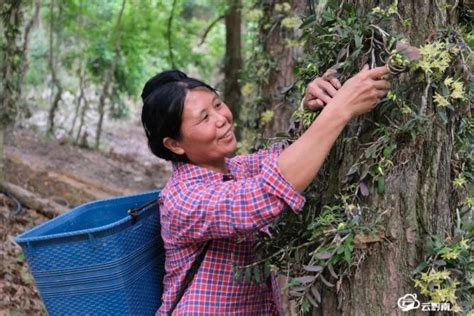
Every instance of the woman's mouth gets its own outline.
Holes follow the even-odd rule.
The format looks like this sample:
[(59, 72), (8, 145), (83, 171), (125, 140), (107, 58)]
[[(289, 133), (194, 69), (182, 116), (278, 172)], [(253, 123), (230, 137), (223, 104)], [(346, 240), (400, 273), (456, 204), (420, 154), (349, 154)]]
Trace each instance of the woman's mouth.
[(227, 140), (231, 138), (233, 133), (232, 128), (231, 127), (224, 135), (219, 138), (221, 140)]

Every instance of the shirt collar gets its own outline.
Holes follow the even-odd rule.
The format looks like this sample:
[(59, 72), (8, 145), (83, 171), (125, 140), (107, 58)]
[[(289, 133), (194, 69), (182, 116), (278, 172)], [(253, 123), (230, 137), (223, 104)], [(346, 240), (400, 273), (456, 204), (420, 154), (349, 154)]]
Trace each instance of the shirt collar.
[(228, 178), (228, 176), (234, 173), (233, 163), (231, 163), (231, 159), (226, 158), (225, 160), (226, 166), (229, 172), (225, 174), (218, 172), (202, 167), (190, 163), (176, 162), (172, 162), (173, 172), (173, 177), (180, 181), (187, 180), (212, 181), (223, 181)]

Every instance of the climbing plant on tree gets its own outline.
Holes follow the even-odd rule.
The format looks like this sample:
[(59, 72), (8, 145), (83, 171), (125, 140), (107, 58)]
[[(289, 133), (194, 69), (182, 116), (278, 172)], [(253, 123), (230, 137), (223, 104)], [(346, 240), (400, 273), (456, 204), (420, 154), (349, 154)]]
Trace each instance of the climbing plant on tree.
[[(397, 308), (397, 298), (417, 291), (426, 302), (447, 303), (451, 311), (473, 311), (473, 214), (474, 200), (472, 186), (474, 162), (473, 148), (474, 122), (472, 115), (472, 97), (474, 93), (471, 69), (473, 61), (472, 48), (472, 27), (463, 25), (462, 15), (473, 14), (462, 2), (455, 6), (444, 2), (435, 5), (435, 14), (422, 13), (409, 19), (404, 18), (414, 8), (398, 6), (397, 1), (380, 7), (367, 0), (363, 8), (346, 1), (320, 1), (302, 24), (305, 52), (304, 62), (297, 69), (298, 78), (288, 95), (301, 95), (308, 82), (331, 67), (337, 69), (342, 82), (359, 71), (364, 63), (372, 67), (387, 64), (391, 71), (392, 89), (373, 112), (353, 120), (342, 134), (315, 181), (305, 192), (306, 204), (301, 213), (286, 212), (272, 227), (270, 236), (263, 236), (257, 250), (259, 260), (252, 264), (235, 268), (235, 277), (243, 282), (259, 280), (273, 269), (288, 277), (290, 294), (302, 315), (317, 307), (323, 313), (349, 313), (354, 310), (367, 315), (383, 314)], [(295, 112), (295, 122), (289, 132), (272, 140), (290, 143), (308, 127), (319, 113), (300, 111)], [(439, 22), (429, 32), (421, 27), (415, 32), (413, 26), (429, 18)]]

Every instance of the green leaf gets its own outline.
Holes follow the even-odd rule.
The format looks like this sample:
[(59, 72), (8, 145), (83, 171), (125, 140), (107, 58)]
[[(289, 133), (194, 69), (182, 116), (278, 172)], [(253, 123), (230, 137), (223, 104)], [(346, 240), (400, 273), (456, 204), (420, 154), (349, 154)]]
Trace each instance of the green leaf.
[(264, 278), (266, 279), (270, 276), (271, 272), (271, 266), (269, 262), (265, 262), (264, 269)]
[(252, 276), (252, 269), (250, 268), (246, 268), (245, 271), (245, 283), (248, 284), (251, 282)]
[(255, 280), (257, 284), (261, 283), (261, 274), (260, 267), (259, 265), (255, 265), (253, 268), (254, 280)]
[(424, 261), (420, 263), (415, 269), (416, 270), (413, 270), (412, 274), (414, 275), (421, 272), (422, 271), (428, 266), (427, 262)]
[(379, 176), (377, 181), (378, 193), (383, 194), (385, 191), (385, 178), (383, 176)]
[(344, 257), (345, 261), (349, 264), (351, 260), (352, 254), (352, 250), (350, 249), (352, 248), (347, 247), (343, 248), (344, 250)]
[(360, 48), (362, 45), (362, 36), (358, 35), (360, 34), (355, 33), (354, 35), (355, 45), (356, 48)]
[(240, 284), (242, 277), (242, 269), (238, 268), (239, 267), (234, 267), (234, 278), (238, 284), (239, 282)]

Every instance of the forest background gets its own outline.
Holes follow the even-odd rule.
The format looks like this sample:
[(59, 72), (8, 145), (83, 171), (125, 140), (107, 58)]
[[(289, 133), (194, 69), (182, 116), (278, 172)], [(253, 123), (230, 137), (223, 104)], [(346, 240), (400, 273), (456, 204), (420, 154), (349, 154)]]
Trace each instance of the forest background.
[[(318, 115), (298, 110), (306, 84), (332, 66), (339, 71), (342, 82), (367, 62), (373, 66), (390, 62), (394, 89), (373, 113), (354, 121), (342, 135), (321, 172), (320, 178), (306, 193), (308, 203), (302, 215), (288, 214), (275, 223), (274, 238), (263, 239), (258, 249), (259, 261), (247, 267), (236, 267), (236, 278), (243, 282), (260, 282), (271, 269), (284, 274), (293, 303), (284, 302), (288, 313), (352, 314), (356, 311), (366, 315), (398, 313), (397, 298), (416, 292), (428, 302), (449, 304), (453, 311), (472, 312), (473, 262), (473, 189), (472, 50), (474, 45), (472, 1), (392, 1), (174, 0), (170, 1), (134, 0), (87, 1), (83, 0), (1, 1), (1, 15), (0, 156), (1, 210), (2, 268), (0, 282), (0, 311), (9, 314), (45, 313), (20, 248), (13, 241), (16, 234), (70, 208), (94, 199), (155, 189), (163, 186), (170, 173), (170, 165), (149, 154), (140, 123), (140, 91), (147, 79), (161, 70), (177, 68), (214, 85), (235, 114), (239, 153), (251, 152), (273, 141), (291, 142)], [(416, 58), (394, 48), (402, 39), (422, 50)]]

